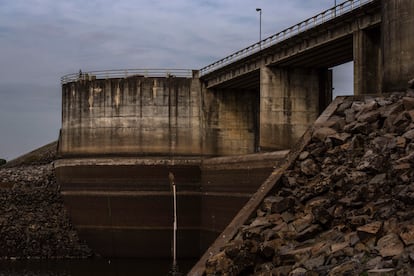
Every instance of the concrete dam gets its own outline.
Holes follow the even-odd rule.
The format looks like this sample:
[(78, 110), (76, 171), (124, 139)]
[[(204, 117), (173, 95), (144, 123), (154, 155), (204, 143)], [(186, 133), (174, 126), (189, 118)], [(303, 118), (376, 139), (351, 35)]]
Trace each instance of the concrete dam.
[(406, 0), (370, 0), (360, 1), (350, 0), (199, 70), (130, 70), (82, 72), (62, 77), (62, 124), (58, 148), (59, 159), (55, 163), (56, 173), (69, 214), (81, 237), (98, 253), (105, 256), (125, 257), (168, 258), (171, 254), (173, 212), (172, 195), (168, 177), (170, 172), (174, 175), (178, 193), (178, 254), (180, 258), (197, 258), (209, 247), (261, 185), (286, 157), (287, 153), (332, 100), (332, 71), (328, 68), (354, 60), (354, 94), (360, 94), (400, 91), (414, 75), (414, 39), (411, 34), (414, 28), (414, 2)]
[[(63, 122), (59, 145), (59, 152), (62, 158), (55, 163), (56, 170), (70, 215), (80, 234), (98, 252), (106, 256), (167, 257), (171, 255), (170, 244), (172, 232), (172, 196), (168, 179), (169, 171), (174, 174), (178, 192), (179, 244), (179, 257), (197, 257), (215, 238), (273, 169), (277, 160), (285, 156), (286, 150), (263, 154), (255, 154), (254, 108), (251, 104), (253, 95), (246, 93), (223, 95), (221, 99), (201, 98), (198, 78), (132, 76), (127, 78), (93, 79), (82, 79), (63, 84)], [(227, 110), (226, 113), (211, 114), (211, 110)]]

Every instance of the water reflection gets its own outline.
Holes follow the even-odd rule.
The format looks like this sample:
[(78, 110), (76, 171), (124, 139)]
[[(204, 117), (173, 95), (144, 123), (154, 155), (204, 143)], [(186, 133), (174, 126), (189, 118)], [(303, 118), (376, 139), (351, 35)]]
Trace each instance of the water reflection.
[[(48, 261), (33, 260), (27, 261), (0, 261), (0, 276), (47, 276), (95, 276), (113, 276), (146, 275), (163, 276), (167, 275), (171, 265), (171, 260), (162, 260), (124, 259), (93, 259), (91, 260), (70, 260)], [(179, 260), (178, 264), (181, 272), (185, 272), (189, 271), (196, 260)]]

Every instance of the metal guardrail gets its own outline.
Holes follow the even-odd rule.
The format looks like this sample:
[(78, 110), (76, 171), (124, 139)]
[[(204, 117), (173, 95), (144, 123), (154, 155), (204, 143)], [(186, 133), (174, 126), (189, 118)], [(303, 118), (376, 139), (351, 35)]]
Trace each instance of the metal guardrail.
[(260, 51), (283, 41), (305, 31), (322, 24), (337, 17), (361, 7), (364, 5), (376, 1), (374, 0), (349, 0), (342, 3), (320, 13), (315, 16), (301, 22), (282, 31), (268, 37), (256, 43), (234, 53), (200, 69), (200, 76), (202, 76), (252, 54)]
[(114, 70), (92, 71), (75, 73), (66, 75), (61, 78), (61, 83), (63, 84), (80, 80), (106, 79), (117, 78), (125, 78), (134, 76), (155, 77), (178, 77), (191, 78), (193, 74), (193, 70), (189, 69), (120, 69), (118, 70)]

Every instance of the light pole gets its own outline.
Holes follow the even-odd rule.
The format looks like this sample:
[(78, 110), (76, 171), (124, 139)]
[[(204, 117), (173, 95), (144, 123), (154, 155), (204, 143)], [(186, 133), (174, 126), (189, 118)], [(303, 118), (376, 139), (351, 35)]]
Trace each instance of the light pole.
[(259, 47), (261, 51), (261, 45), (262, 37), (261, 39), (262, 33), (261, 28), (262, 28), (261, 24), (262, 18), (262, 9), (260, 8), (256, 8), (256, 11), (259, 12), (259, 29), (260, 27), (259, 32)]
[(336, 0), (334, 0), (334, 15), (336, 18)]

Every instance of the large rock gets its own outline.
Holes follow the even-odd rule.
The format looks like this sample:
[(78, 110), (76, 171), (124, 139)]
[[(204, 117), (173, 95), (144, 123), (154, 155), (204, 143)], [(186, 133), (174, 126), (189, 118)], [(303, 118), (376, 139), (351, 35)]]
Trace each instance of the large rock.
[(367, 271), (368, 275), (369, 276), (394, 276), (396, 272), (396, 269), (392, 268), (384, 268), (382, 269), (372, 269)]
[(333, 276), (344, 275), (342, 276), (349, 275), (358, 275), (360, 271), (359, 264), (359, 262), (353, 260), (341, 264), (337, 266), (336, 266), (330, 271), (329, 276)]
[(332, 135), (338, 134), (337, 133), (337, 131), (335, 129), (327, 127), (323, 127), (316, 129), (313, 134), (313, 137), (323, 142), (326, 138)]
[(381, 221), (376, 221), (357, 228), (357, 232), (360, 240), (363, 241), (375, 237), (373, 238), (377, 238), (380, 234), (382, 230), (383, 226), (383, 222)]
[(384, 158), (382, 155), (374, 153), (372, 150), (367, 150), (361, 160), (361, 162), (357, 165), (356, 169), (362, 171), (369, 171), (377, 173), (382, 171), (383, 166), (385, 165)]
[(320, 171), (320, 169), (313, 159), (309, 158), (300, 163), (302, 164), (300, 166), (302, 172), (306, 175), (308, 176), (312, 176), (317, 175)]
[(295, 199), (291, 197), (286, 197), (288, 198), (284, 198), (279, 201), (277, 201), (273, 202), (271, 209), (271, 212), (274, 213), (282, 213), (294, 207), (295, 201)]
[(400, 237), (406, 246), (414, 244), (414, 224), (409, 224), (401, 227), (400, 228), (401, 230), (399, 236), (400, 234)]
[(414, 129), (413, 129), (406, 131), (402, 136), (403, 138), (411, 140), (414, 140)]
[(227, 258), (224, 252), (223, 252), (214, 256), (207, 261), (206, 266), (206, 272), (205, 270), (206, 275), (236, 275), (239, 271), (237, 267), (236, 267), (231, 259)]
[(404, 97), (402, 100), (405, 110), (410, 110), (414, 109), (414, 98), (412, 97)]
[(404, 246), (400, 239), (399, 240), (399, 236), (394, 233), (390, 233), (390, 234), (384, 236), (378, 240), (377, 245), (378, 250), (380, 253), (382, 257), (384, 257), (397, 256), (402, 254), (404, 250)]
[(381, 115), (379, 110), (373, 110), (365, 113), (361, 113), (357, 118), (358, 121), (361, 122), (371, 123), (375, 122), (380, 119), (380, 115)]

